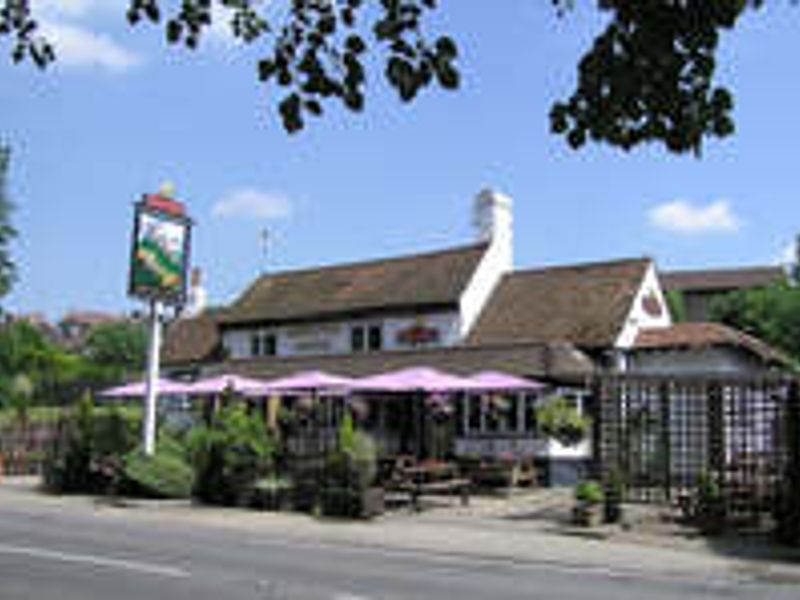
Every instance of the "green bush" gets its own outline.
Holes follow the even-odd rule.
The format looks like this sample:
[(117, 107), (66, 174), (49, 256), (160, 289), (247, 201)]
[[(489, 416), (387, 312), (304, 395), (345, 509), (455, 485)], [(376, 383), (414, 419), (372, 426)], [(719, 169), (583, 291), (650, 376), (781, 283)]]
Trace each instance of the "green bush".
[(353, 428), (352, 419), (345, 415), (339, 430), (339, 444), (337, 450), (328, 456), (324, 485), (320, 495), (320, 502), (323, 513), (330, 516), (353, 517), (367, 516), (369, 511), (367, 497), (369, 489), (375, 481), (377, 473), (377, 448), (373, 438), (364, 432)]
[(575, 499), (580, 502), (593, 505), (602, 503), (604, 499), (604, 493), (601, 485), (597, 481), (591, 480), (586, 480), (579, 483), (578, 484), (575, 489)]
[(233, 405), (224, 408), (215, 415), (209, 425), (197, 428), (189, 433), (189, 445), (191, 460), (195, 475), (193, 495), (205, 502), (213, 504), (230, 505), (247, 504), (252, 494), (255, 482), (269, 472), (273, 464), (274, 444), (262, 419), (254, 415), (248, 415), (243, 407)]
[(45, 488), (56, 493), (102, 493), (108, 491), (117, 481), (124, 456), (136, 446), (138, 420), (134, 415), (115, 408), (96, 410), (90, 396), (86, 393), (72, 410), (59, 420), (56, 435), (46, 453), (43, 468)]
[(589, 433), (590, 421), (578, 411), (575, 407), (571, 406), (568, 400), (561, 396), (554, 396), (544, 401), (536, 407), (536, 420), (540, 434), (546, 437), (554, 439), (566, 446), (573, 446), (584, 440)]
[(604, 518), (607, 523), (616, 523), (620, 521), (622, 516), (622, 502), (625, 489), (624, 480), (622, 473), (618, 468), (612, 468), (607, 477), (604, 494)]
[(159, 440), (155, 454), (151, 456), (145, 456), (140, 447), (126, 455), (124, 461), (124, 475), (127, 481), (126, 490), (135, 494), (163, 498), (186, 498), (190, 497), (194, 483), (194, 472), (187, 459), (185, 450), (178, 441), (167, 436), (162, 436)]

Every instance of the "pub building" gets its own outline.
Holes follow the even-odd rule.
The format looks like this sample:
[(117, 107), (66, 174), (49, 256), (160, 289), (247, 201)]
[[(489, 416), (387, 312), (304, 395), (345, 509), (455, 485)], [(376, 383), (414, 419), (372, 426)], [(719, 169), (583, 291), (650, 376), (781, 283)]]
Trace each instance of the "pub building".
[[(484, 190), (473, 200), (472, 215), (476, 238), (469, 244), (433, 252), (260, 275), (231, 305), (208, 311), (194, 302), (188, 315), (169, 325), (161, 355), (167, 372), (175, 376), (199, 377), (226, 372), (269, 379), (304, 371), (319, 370), (344, 376), (361, 377), (409, 367), (431, 367), (462, 376), (490, 370), (526, 377), (545, 384), (543, 391), (506, 395), (500, 414), (482, 397), (466, 394), (455, 398), (454, 415), (446, 443), (450, 454), (461, 455), (533, 457), (550, 475), (551, 483), (567, 483), (578, 477), (590, 455), (589, 439), (572, 448), (537, 435), (533, 405), (545, 395), (560, 394), (591, 414), (590, 380), (599, 373), (754, 373), (783, 363), (782, 357), (760, 341), (722, 325), (709, 323), (673, 323), (653, 259), (643, 257), (541, 268), (515, 268), (512, 199), (493, 190)], [(370, 402), (369, 422), (385, 452), (404, 451), (407, 416), (401, 402)], [(189, 298), (204, 298), (197, 273)]]

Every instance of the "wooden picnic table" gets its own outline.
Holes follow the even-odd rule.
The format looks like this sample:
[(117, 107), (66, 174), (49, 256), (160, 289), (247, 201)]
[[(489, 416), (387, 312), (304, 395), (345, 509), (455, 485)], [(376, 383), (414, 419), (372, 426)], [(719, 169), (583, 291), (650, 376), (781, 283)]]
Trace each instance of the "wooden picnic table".
[(458, 494), (462, 505), (468, 505), (471, 483), (469, 479), (459, 477), (458, 466), (454, 463), (435, 461), (437, 462), (424, 462), (411, 465), (399, 465), (396, 470), (392, 479), (391, 489), (408, 493), (414, 510), (420, 511), (420, 499), (423, 495)]

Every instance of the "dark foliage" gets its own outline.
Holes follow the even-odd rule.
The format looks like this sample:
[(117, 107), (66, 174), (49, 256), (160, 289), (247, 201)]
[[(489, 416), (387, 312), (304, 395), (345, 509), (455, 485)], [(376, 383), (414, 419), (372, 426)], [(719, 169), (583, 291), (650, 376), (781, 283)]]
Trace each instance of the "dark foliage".
[[(423, 27), (439, 3), (435, 0), (290, 0), (283, 11), (267, 10), (273, 4), (254, 0), (130, 0), (127, 15), (129, 23), (164, 23), (167, 42), (194, 50), (211, 23), (213, 5), (226, 8), (232, 34), (246, 44), (262, 43), (263, 54), (257, 65), (257, 78), (282, 90), (277, 103), (277, 112), (287, 133), (301, 131), (309, 116), (322, 116), (326, 101), (335, 101), (352, 112), (362, 112), (366, 100), (367, 64), (380, 64), (384, 77), (405, 103), (413, 100), (421, 90), (433, 84), (450, 91), (459, 87), (458, 46), (450, 36), (428, 34)], [(578, 64), (577, 87), (567, 100), (554, 103), (550, 114), (551, 128), (577, 150), (588, 141), (603, 142), (627, 150), (649, 142), (662, 143), (670, 152), (700, 154), (705, 139), (726, 137), (734, 132), (732, 92), (714, 81), (721, 34), (733, 28), (743, 14), (762, 5), (764, 0), (597, 0), (597, 9), (609, 15), (609, 23)], [(52, 48), (39, 34), (27, 0), (0, 0), (0, 32), (13, 38), (12, 59), (17, 62), (28, 58), (43, 68), (56, 58)], [(559, 15), (567, 15), (575, 0), (550, 0)]]
[(193, 495), (203, 502), (220, 505), (246, 505), (252, 501), (257, 481), (267, 475), (273, 465), (274, 445), (262, 419), (255, 415), (248, 415), (243, 407), (234, 405), (227, 407), (215, 414), (210, 425), (197, 428), (190, 433), (189, 444), (191, 459), (195, 474)]
[[(747, 10), (761, 5), (763, 0), (682, 0), (599, 0), (599, 9), (609, 13), (610, 21), (605, 31), (597, 37), (591, 49), (579, 63), (577, 89), (566, 102), (556, 102), (551, 111), (552, 131), (565, 135), (572, 148), (579, 148), (589, 140), (603, 142), (628, 150), (642, 143), (658, 141), (675, 153), (692, 152), (700, 154), (704, 138), (729, 136), (735, 130), (732, 118), (733, 96), (726, 87), (714, 85), (717, 52), (722, 32), (732, 28)], [(565, 0), (553, 0), (563, 10), (570, 3)]]
[(8, 294), (16, 278), (16, 267), (10, 256), (9, 245), (18, 234), (10, 222), (10, 215), (13, 207), (7, 196), (7, 176), (10, 159), (10, 149), (0, 143), (0, 299)]
[(96, 415), (91, 398), (86, 396), (76, 406), (73, 413), (61, 421), (58, 426), (58, 433), (47, 453), (44, 464), (44, 480), (47, 490), (57, 493), (105, 493), (116, 490), (119, 483), (123, 457), (135, 447), (138, 422), (119, 411), (110, 411), (102, 415)]

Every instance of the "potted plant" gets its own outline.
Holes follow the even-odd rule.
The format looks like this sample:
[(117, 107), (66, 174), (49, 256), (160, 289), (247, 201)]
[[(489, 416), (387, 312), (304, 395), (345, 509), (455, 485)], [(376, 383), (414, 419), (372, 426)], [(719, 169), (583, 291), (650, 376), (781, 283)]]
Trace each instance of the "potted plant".
[(701, 531), (708, 535), (716, 535), (724, 531), (726, 516), (725, 500), (721, 490), (714, 476), (706, 472), (701, 472), (697, 478), (696, 497), (695, 519)]
[(622, 474), (618, 468), (613, 468), (609, 473), (606, 482), (604, 496), (604, 521), (607, 523), (616, 523), (620, 521), (622, 516), (622, 500), (624, 488)]
[(561, 396), (552, 396), (536, 406), (535, 411), (539, 434), (546, 438), (553, 439), (565, 446), (572, 447), (580, 443), (588, 436), (590, 428), (590, 420), (579, 411), (565, 398)]
[(287, 477), (276, 474), (272, 474), (258, 480), (254, 485), (255, 496), (254, 502), (257, 507), (267, 510), (277, 511), (286, 510), (291, 504), (291, 498), (293, 490), (293, 482)]
[(384, 507), (383, 489), (374, 485), (377, 474), (377, 449), (374, 440), (364, 432), (354, 429), (351, 416), (346, 414), (340, 427), (337, 451), (328, 457), (326, 467), (326, 478), (321, 494), (321, 508), (324, 515), (357, 518), (369, 518), (382, 514)]
[(601, 513), (600, 508), (604, 500), (604, 492), (599, 482), (592, 480), (587, 480), (579, 483), (575, 489), (575, 497), (576, 503), (573, 509), (573, 522), (577, 525), (588, 527), (593, 527), (599, 525), (601, 518)]

